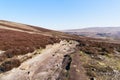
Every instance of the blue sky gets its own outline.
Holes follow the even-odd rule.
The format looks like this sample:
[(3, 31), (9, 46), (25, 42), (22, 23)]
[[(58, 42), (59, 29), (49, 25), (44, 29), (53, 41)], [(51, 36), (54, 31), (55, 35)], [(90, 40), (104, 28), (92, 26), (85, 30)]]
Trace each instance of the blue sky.
[(2, 20), (6, 20), (23, 23), (39, 26), (50, 29), (58, 30), (71, 29), (81, 28), (90, 27), (106, 27), (112, 26), (112, 27), (116, 26), (120, 26), (120, 0), (0, 0), (0, 19)]

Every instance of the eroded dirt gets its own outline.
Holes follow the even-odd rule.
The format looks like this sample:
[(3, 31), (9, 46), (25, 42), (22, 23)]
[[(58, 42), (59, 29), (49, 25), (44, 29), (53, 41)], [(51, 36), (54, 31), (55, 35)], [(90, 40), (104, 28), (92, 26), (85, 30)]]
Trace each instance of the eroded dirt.
[(20, 67), (16, 68), (15, 68), (12, 70), (7, 72), (0, 75), (0, 80), (54, 80), (58, 79), (59, 75), (59, 73), (63, 70), (62, 67), (63, 64), (62, 64), (64, 57), (64, 55), (68, 55), (75, 52), (75, 48), (78, 43), (73, 41), (69, 43), (70, 42), (64, 41), (62, 41), (58, 44), (54, 44), (53, 46), (49, 46), (38, 55), (22, 63)]

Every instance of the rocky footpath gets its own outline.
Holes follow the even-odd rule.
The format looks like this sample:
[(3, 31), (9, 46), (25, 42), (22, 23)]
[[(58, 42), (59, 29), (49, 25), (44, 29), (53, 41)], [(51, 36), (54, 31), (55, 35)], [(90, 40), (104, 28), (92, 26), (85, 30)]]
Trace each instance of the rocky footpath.
[[(59, 43), (51, 44), (52, 45), (47, 45), (45, 49), (38, 49), (31, 53), (28, 53), (24, 55), (22, 55), (14, 56), (9, 62), (9, 57), (5, 62), (0, 65), (0, 80), (120, 80), (120, 57), (119, 44), (117, 47), (115, 44), (113, 48), (109, 47), (112, 45), (113, 47), (113, 44), (106, 44), (96, 43), (98, 44), (89, 43), (89, 45), (86, 41), (83, 45), (83, 42), (78, 42), (71, 40), (68, 41), (64, 40)], [(0, 54), (4, 54), (4, 52), (0, 50)], [(2, 72), (1, 70), (7, 70), (5, 71), (6, 72)], [(103, 44), (107, 46), (104, 48)], [(8, 70), (5, 69), (9, 69), (10, 66), (10, 70)], [(18, 62), (20, 63), (18, 66)]]
[(15, 68), (10, 71), (0, 74), (0, 80), (63, 80), (60, 76), (63, 71), (68, 71), (70, 67), (71, 62), (72, 60), (70, 55), (73, 53), (75, 53), (76, 47), (78, 44), (77, 42), (73, 41), (62, 41), (59, 43), (57, 43), (53, 45), (48, 45), (45, 49), (40, 52), (40, 54), (37, 54), (33, 56), (27, 60), (22, 63), (18, 68)]

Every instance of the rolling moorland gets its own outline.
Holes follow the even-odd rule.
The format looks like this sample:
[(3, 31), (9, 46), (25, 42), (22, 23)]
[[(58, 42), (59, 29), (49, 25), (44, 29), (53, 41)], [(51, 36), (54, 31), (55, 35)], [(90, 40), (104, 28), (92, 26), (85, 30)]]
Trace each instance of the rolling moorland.
[(120, 42), (113, 39), (99, 38), (87, 37), (83, 36), (79, 36), (62, 32), (46, 29), (39, 27), (29, 25), (13, 22), (8, 21), (0, 20), (0, 80), (120, 80)]

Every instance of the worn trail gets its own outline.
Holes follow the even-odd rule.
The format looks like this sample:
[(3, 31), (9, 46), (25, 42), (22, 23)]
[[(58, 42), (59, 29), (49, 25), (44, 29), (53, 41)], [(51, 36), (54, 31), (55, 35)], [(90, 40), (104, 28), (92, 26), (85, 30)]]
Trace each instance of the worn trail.
[(17, 68), (15, 68), (10, 71), (0, 75), (0, 80), (57, 80), (61, 71), (64, 69), (62, 69), (63, 63), (62, 65), (64, 57), (64, 56), (75, 52), (76, 45), (79, 43), (72, 41), (66, 42), (68, 41), (62, 41), (59, 43), (55, 43), (57, 44), (47, 46), (46, 49), (45, 49), (40, 53), (42, 54), (39, 54), (24, 62)]

